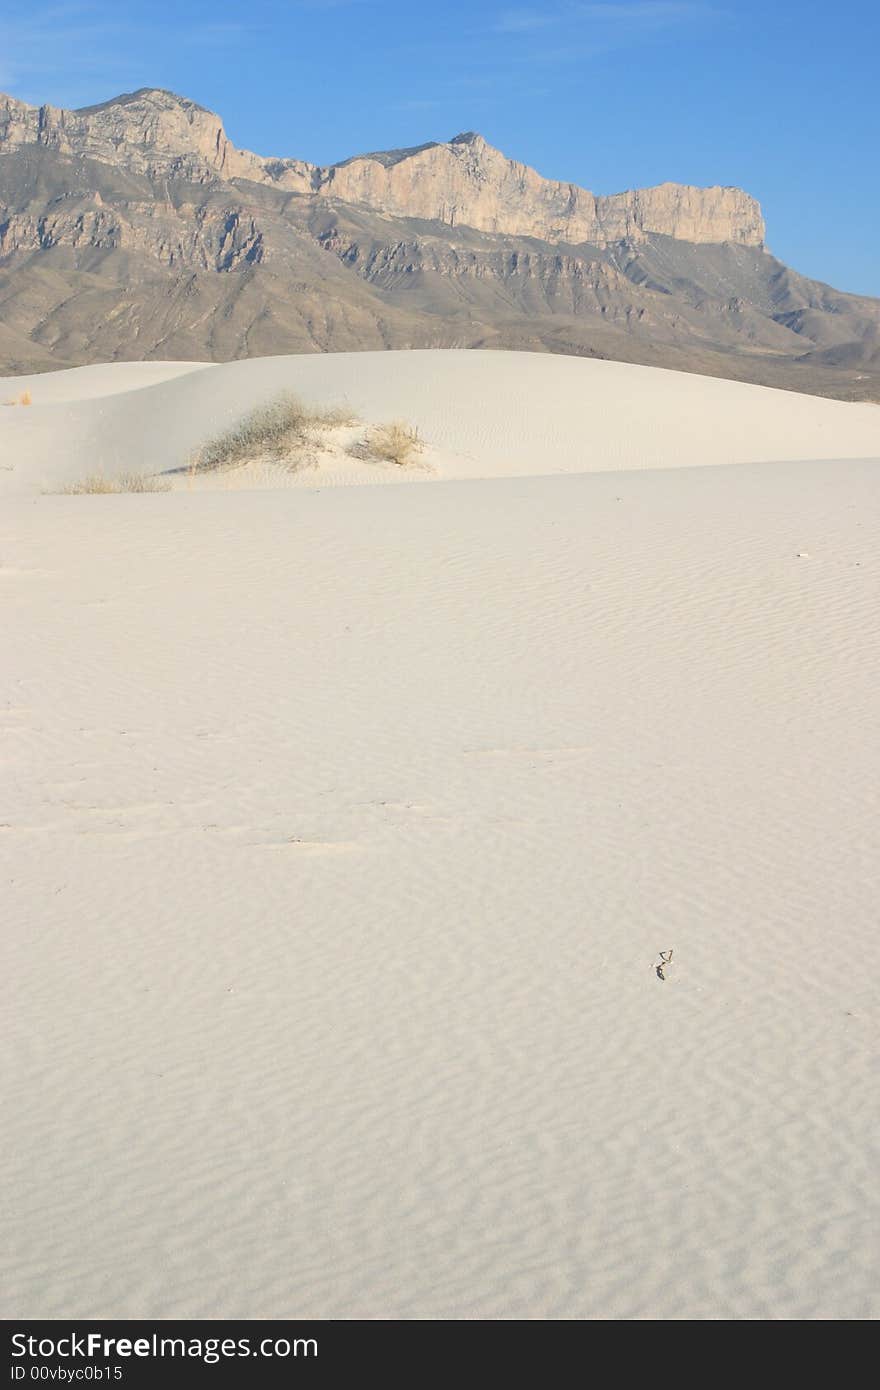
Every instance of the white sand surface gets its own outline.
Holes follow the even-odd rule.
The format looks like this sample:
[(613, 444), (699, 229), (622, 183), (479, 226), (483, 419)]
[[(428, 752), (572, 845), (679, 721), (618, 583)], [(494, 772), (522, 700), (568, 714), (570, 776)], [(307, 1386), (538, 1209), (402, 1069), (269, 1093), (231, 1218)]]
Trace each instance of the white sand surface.
[(210, 363), (171, 361), (150, 361), (146, 362), (127, 362), (74, 368), (47, 373), (0, 378), (0, 400), (4, 405), (16, 403), (22, 394), (29, 393), (39, 405), (78, 402), (146, 388), (185, 375), (210, 368)]
[[(428, 447), (424, 461), (430, 471), (413, 470), (403, 480), (512, 476), (816, 458), (874, 457), (880, 455), (880, 405), (840, 402), (734, 382), (627, 364), (539, 354), (457, 351), (378, 352), (255, 359), (218, 365), (131, 363), (81, 368), (46, 376), (0, 380), (0, 402), (29, 388), (33, 405), (0, 408), (0, 491), (31, 493), (65, 484), (91, 473), (156, 472), (182, 468), (205, 439), (231, 425), (255, 405), (288, 389), (308, 403), (345, 405), (369, 423), (400, 417), (418, 427)], [(401, 481), (401, 470), (332, 457), (316, 468), (294, 476), (273, 471), (272, 486)], [(226, 474), (221, 485), (237, 489), (242, 480)], [(199, 480), (198, 485), (218, 486), (217, 480)]]
[[(1, 1275), (5, 1316), (717, 1319), (862, 1319), (878, 1314), (876, 902), (880, 840), (877, 674), (880, 657), (880, 443), (870, 447), (873, 410), (643, 369), (522, 355), (414, 353), (242, 363), (184, 374), (98, 397), (118, 368), (81, 369), (82, 401), (47, 397), (0, 415), (3, 446), (19, 431), (19, 493), (0, 507), (0, 717), (5, 1127)], [(307, 392), (417, 419), (442, 457), (465, 459), (478, 479), (429, 485), (81, 497), (40, 495), (88, 441), (156, 459), (164, 427), (167, 459), (255, 385), (266, 391), (286, 374)], [(653, 968), (672, 949), (665, 981)]]

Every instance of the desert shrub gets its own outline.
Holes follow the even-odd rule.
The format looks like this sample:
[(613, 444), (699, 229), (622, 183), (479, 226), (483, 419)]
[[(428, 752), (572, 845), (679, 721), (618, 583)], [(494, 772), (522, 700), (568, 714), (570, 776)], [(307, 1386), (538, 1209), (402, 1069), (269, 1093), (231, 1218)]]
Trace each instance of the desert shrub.
[(368, 456), (382, 461), (389, 462), (402, 467), (412, 463), (425, 447), (417, 429), (401, 421), (393, 421), (375, 426), (369, 431), (364, 442), (365, 450)]
[(120, 491), (118, 480), (108, 478), (98, 473), (92, 473), (79, 480), (66, 484), (58, 490), (64, 494), (73, 495), (116, 493)]
[(169, 491), (171, 485), (169, 481), (143, 474), (125, 473), (111, 479), (100, 473), (93, 473), (82, 479), (66, 485), (59, 490), (64, 494), (69, 495), (134, 493), (152, 493)]
[(318, 429), (329, 429), (356, 425), (358, 421), (356, 416), (348, 406), (334, 406), (312, 411), (313, 426)]
[(120, 491), (126, 493), (156, 493), (169, 491), (171, 487), (170, 480), (154, 476), (135, 473), (126, 473), (119, 476), (118, 481)]
[(231, 428), (207, 441), (193, 458), (189, 470), (194, 473), (223, 470), (238, 467), (255, 458), (267, 456), (276, 460), (282, 460), (314, 443), (318, 431), (355, 423), (351, 413), (343, 408), (323, 408), (307, 407), (295, 396), (286, 392), (252, 410)]

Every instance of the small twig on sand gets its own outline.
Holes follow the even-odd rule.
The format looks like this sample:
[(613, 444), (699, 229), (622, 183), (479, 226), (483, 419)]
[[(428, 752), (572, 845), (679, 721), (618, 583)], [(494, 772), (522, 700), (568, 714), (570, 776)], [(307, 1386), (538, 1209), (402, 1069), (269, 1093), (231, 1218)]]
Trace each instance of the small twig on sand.
[(665, 967), (671, 963), (673, 952), (673, 948), (659, 952), (659, 960), (655, 965), (655, 972), (658, 979), (664, 982), (666, 978), (665, 971)]

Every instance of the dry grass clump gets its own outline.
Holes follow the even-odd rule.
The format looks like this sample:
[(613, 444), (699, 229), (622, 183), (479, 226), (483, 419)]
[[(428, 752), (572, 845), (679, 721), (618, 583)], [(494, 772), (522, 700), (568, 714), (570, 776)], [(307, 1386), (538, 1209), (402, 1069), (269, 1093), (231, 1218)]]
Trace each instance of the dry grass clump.
[(312, 412), (315, 426), (320, 429), (328, 429), (355, 426), (358, 422), (357, 416), (347, 406), (333, 406)]
[(152, 493), (167, 492), (172, 488), (170, 480), (154, 476), (135, 473), (125, 473), (118, 477), (119, 491), (127, 493)]
[(417, 428), (398, 420), (374, 426), (368, 433), (364, 441), (364, 448), (367, 456), (402, 467), (412, 464), (424, 448), (424, 443)]
[(17, 398), (8, 399), (2, 403), (6, 406), (14, 406), (17, 404), (24, 406), (30, 406), (32, 403), (32, 396), (29, 390), (25, 389)]
[(156, 493), (169, 491), (171, 486), (169, 481), (143, 474), (125, 473), (111, 479), (100, 473), (93, 473), (80, 480), (66, 485), (60, 489), (61, 493), (68, 495), (136, 493)]
[(355, 423), (351, 413), (343, 408), (318, 408), (305, 406), (295, 395), (285, 392), (252, 410), (230, 429), (207, 441), (191, 461), (190, 473), (221, 471), (239, 467), (252, 460), (267, 456), (276, 461), (296, 460), (306, 448), (317, 444), (319, 432)]

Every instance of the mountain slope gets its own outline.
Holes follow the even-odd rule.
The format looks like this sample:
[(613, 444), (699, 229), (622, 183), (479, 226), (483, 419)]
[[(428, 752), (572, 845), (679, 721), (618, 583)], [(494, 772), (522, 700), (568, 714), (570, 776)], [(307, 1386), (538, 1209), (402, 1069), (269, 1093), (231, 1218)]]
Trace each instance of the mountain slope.
[(619, 358), (847, 397), (873, 397), (880, 388), (880, 302), (839, 293), (795, 274), (764, 250), (764, 224), (756, 202), (738, 189), (696, 189), (670, 185), (601, 198), (573, 185), (550, 182), (468, 133), (444, 144), (360, 156), (326, 169), (293, 159), (266, 159), (234, 148), (217, 116), (182, 98), (149, 89), (72, 113), (0, 98), (0, 369), (13, 373), (100, 360), (174, 357), (217, 360), (271, 353), (432, 346), (515, 347)]

